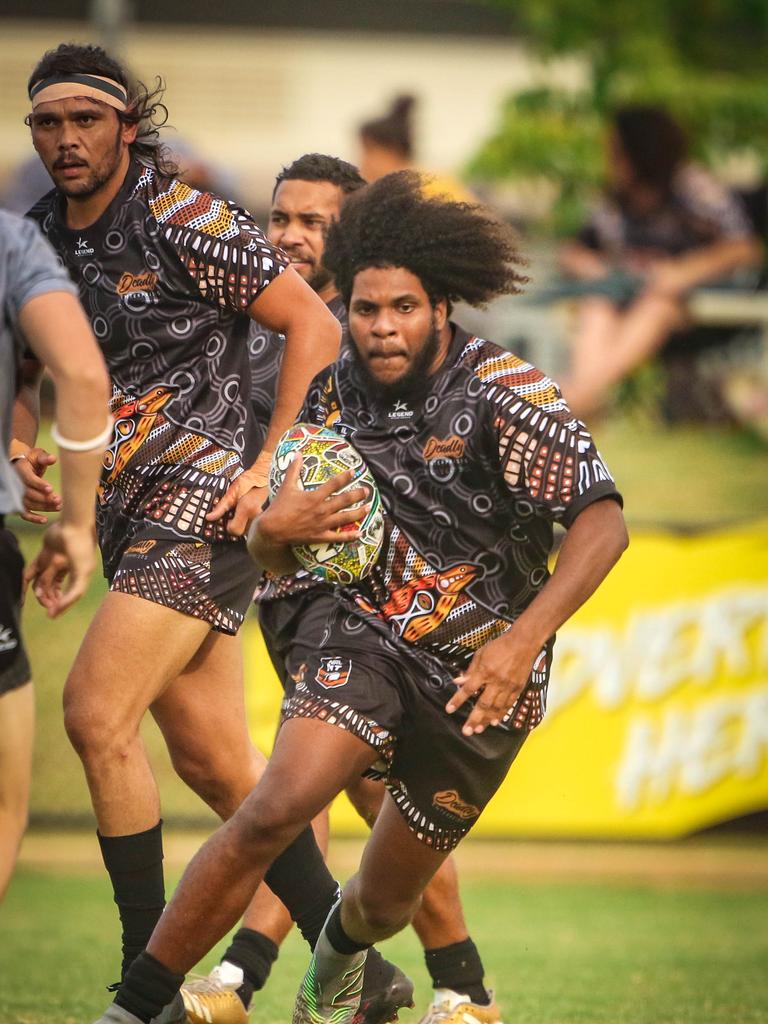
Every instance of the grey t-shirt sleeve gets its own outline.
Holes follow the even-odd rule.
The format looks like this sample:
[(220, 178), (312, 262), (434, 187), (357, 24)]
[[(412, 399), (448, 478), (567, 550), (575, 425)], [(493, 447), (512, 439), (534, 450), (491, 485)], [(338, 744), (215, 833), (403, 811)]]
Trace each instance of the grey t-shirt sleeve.
[(5, 305), (10, 320), (15, 327), (20, 313), (26, 303), (37, 296), (50, 292), (61, 291), (77, 295), (76, 287), (59, 261), (54, 251), (33, 221), (5, 213), (0, 216), (0, 231), (2, 231), (6, 262), (5, 287)]
[(22, 491), (19, 478), (7, 459), (8, 446), (11, 439), (12, 415), (16, 391), (17, 373), (24, 341), (19, 325), (19, 316), (25, 305), (38, 295), (56, 291), (77, 294), (77, 290), (35, 223), (5, 211), (0, 211), (0, 514), (6, 514), (20, 509), (22, 504)]

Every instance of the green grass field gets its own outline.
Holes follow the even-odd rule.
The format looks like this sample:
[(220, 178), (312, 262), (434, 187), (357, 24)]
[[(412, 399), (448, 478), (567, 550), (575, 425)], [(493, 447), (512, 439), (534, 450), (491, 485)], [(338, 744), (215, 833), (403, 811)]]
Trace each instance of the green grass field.
[[(567, 862), (557, 871), (541, 870), (541, 848), (475, 842), (465, 846), (461, 859), (465, 906), (472, 931), (509, 1024), (764, 1024), (768, 1015), (768, 871), (750, 875), (746, 866), (765, 856), (757, 844), (745, 852), (726, 844), (702, 848), (697, 843), (659, 849), (621, 846), (594, 847), (581, 852), (577, 845), (560, 851), (578, 870), (571, 878)], [(91, 855), (78, 861), (76, 853), (57, 863), (55, 837), (32, 837), (42, 856), (22, 864), (0, 913), (0, 1024), (88, 1024), (110, 999), (103, 987), (115, 978), (118, 936), (115, 911), (107, 885)], [(289, 1022), (294, 993), (308, 958), (300, 939), (290, 936), (266, 989), (255, 998), (251, 1024)], [(431, 994), (416, 936), (409, 930), (382, 946), (385, 954), (398, 962), (416, 981), (418, 1009), (401, 1013), (401, 1023), (417, 1022)], [(342, 877), (360, 852), (358, 843), (339, 843)], [(93, 854), (96, 842), (84, 838)], [(700, 870), (708, 863), (715, 873)]]
[[(495, 845), (492, 866), (488, 862), (490, 843), (470, 842), (460, 851), (465, 902), (471, 927), (504, 1010), (505, 1024), (755, 1024), (768, 1022), (768, 866), (764, 845), (755, 847), (746, 862), (736, 848), (704, 848), (706, 871), (694, 856), (697, 847), (593, 847), (541, 844), (520, 860), (520, 844)], [(106, 1005), (105, 985), (116, 979), (118, 937), (116, 915), (91, 834), (64, 857), (60, 838), (33, 832), (0, 915), (0, 1024), (88, 1024)], [(596, 431), (599, 443), (624, 492), (630, 524), (716, 525), (764, 515), (768, 478), (767, 450), (746, 435), (714, 428), (665, 430), (626, 421), (610, 421)], [(92, 821), (81, 768), (65, 737), (61, 720), (60, 691), (78, 646), (105, 588), (97, 577), (85, 599), (60, 620), (49, 622), (31, 598), (23, 621), (38, 695), (38, 721), (32, 799), (34, 820)], [(292, 935), (252, 1014), (252, 1024), (288, 1022), (295, 989), (306, 965), (306, 951)], [(171, 826), (182, 818), (214, 823), (199, 801), (175, 778), (156, 729), (149, 724), (146, 737), (162, 793), (165, 817)], [(416, 938), (408, 931), (386, 945), (385, 952), (415, 977), (418, 1010), (401, 1014), (401, 1022), (416, 1024), (429, 998), (428, 980)], [(14, 520), (26, 555), (37, 549), (39, 532)], [(173, 881), (193, 849), (187, 840), (183, 855), (170, 860), (169, 878)], [(346, 878), (354, 868), (355, 855), (345, 855), (337, 874)], [(672, 873), (661, 864), (672, 848), (682, 858)], [(249, 685), (257, 683), (250, 665)]]

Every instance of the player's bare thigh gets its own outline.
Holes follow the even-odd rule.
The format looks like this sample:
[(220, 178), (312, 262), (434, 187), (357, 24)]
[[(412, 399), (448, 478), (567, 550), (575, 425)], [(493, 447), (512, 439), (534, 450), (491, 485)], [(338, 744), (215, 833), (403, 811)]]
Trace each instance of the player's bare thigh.
[(66, 727), (76, 746), (78, 739), (105, 732), (113, 736), (134, 734), (145, 712), (189, 663), (210, 632), (208, 623), (144, 599), (116, 592), (108, 592), (89, 627), (63, 690)]
[(243, 680), (243, 651), (240, 637), (210, 631), (182, 671), (152, 704), (151, 711), (164, 736), (175, 769), (181, 778), (223, 818), (228, 818), (258, 782), (266, 764), (266, 758), (253, 747), (248, 731)]

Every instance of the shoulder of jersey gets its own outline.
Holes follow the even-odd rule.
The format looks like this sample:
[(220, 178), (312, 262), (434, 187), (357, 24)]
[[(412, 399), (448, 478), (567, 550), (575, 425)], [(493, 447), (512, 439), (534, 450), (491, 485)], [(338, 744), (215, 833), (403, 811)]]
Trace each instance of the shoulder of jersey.
[(526, 360), (482, 338), (472, 337), (461, 354), (460, 360), (485, 386), (486, 397), (490, 400), (508, 399), (510, 392), (529, 404), (551, 413), (565, 413), (570, 420), (571, 415), (558, 387), (553, 380)]
[(52, 188), (38, 200), (35, 203), (27, 212), (25, 216), (40, 223), (44, 220), (46, 216), (50, 213), (54, 199), (56, 195), (56, 189)]
[(236, 239), (240, 234), (242, 227), (246, 222), (252, 225), (247, 215), (227, 200), (213, 194), (196, 189), (177, 179), (160, 177), (151, 168), (145, 168), (135, 186), (131, 198), (143, 198), (155, 220), (164, 228), (181, 228), (195, 231), (222, 240)]

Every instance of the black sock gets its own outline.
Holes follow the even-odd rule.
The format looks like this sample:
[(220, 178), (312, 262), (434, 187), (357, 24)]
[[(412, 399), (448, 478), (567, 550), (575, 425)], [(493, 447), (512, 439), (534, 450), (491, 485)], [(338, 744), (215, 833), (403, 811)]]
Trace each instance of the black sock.
[(308, 826), (272, 864), (266, 873), (264, 880), (275, 895), (283, 902), (304, 938), (313, 950), (331, 908), (338, 897), (339, 889), (338, 884), (329, 872), (315, 839), (312, 829)]
[(370, 948), (370, 943), (361, 944), (356, 942), (347, 935), (343, 928), (341, 921), (341, 902), (339, 902), (328, 919), (325, 929), (326, 937), (335, 951), (343, 955), (350, 955)]
[(184, 974), (174, 974), (148, 953), (142, 952), (132, 963), (115, 998), (116, 1003), (130, 1012), (147, 1024), (176, 996), (184, 980)]
[(137, 834), (113, 837), (106, 837), (97, 833), (105, 866), (110, 877), (122, 927), (122, 960), (121, 977), (123, 977), (133, 961), (145, 948), (165, 906), (161, 822), (151, 829)]
[(243, 969), (244, 978), (243, 985), (236, 990), (247, 1011), (249, 1008), (253, 993), (263, 987), (269, 975), (272, 965), (278, 957), (278, 946), (270, 939), (258, 931), (242, 926), (235, 934), (222, 959)]
[(481, 1005), (489, 1005), (490, 997), (483, 984), (484, 970), (478, 950), (470, 937), (466, 940), (446, 946), (425, 951), (425, 962), (435, 989), (449, 989), (468, 996), (471, 1002)]

